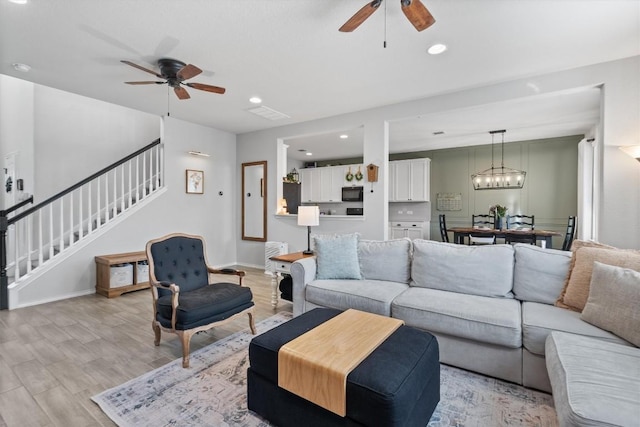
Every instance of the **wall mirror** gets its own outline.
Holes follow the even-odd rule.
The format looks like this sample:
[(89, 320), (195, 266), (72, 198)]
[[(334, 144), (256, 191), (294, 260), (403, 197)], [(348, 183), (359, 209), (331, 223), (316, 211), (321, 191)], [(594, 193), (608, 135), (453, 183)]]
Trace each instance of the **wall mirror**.
[(242, 240), (267, 241), (267, 219), (266, 215), (267, 203), (267, 161), (242, 163)]

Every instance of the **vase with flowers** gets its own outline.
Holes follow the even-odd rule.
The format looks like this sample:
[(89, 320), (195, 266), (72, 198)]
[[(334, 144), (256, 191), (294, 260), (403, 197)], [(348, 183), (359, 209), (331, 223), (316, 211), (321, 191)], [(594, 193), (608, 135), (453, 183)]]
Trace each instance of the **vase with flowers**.
[(496, 204), (489, 207), (489, 212), (495, 216), (495, 229), (502, 229), (504, 223), (508, 208), (498, 204)]

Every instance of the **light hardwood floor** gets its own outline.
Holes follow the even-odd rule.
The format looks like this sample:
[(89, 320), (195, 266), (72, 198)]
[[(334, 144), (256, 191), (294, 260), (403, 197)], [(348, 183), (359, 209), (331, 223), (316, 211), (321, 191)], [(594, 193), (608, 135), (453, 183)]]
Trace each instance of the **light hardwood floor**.
[[(0, 311), (0, 426), (115, 426), (89, 398), (94, 395), (134, 378), (181, 357), (180, 342), (175, 334), (163, 333), (159, 348), (153, 345), (154, 336), (151, 327), (152, 311), (151, 292), (147, 289), (109, 299), (95, 294), (11, 311)], [(292, 304), (281, 300), (276, 310), (272, 309), (270, 279), (263, 270), (243, 268), (247, 273), (243, 283), (251, 288), (254, 296), (256, 323), (280, 311), (292, 311)], [(223, 326), (193, 336), (191, 343), (191, 353), (235, 332), (248, 328), (248, 316), (243, 317)]]

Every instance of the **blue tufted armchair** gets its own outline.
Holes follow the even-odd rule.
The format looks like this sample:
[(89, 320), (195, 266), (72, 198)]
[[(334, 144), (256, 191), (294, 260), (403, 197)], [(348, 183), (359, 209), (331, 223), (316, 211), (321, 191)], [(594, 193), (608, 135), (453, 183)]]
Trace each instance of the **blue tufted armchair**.
[[(198, 332), (212, 328), (244, 314), (248, 314), (251, 331), (256, 334), (253, 314), (254, 306), (251, 289), (242, 286), (243, 271), (231, 269), (215, 269), (207, 265), (205, 245), (203, 237), (185, 234), (175, 233), (147, 242), (146, 251), (149, 264), (149, 279), (153, 296), (154, 316), (152, 324), (155, 335), (155, 345), (159, 346), (162, 330), (175, 333), (180, 337), (183, 353), (183, 368), (189, 368), (190, 341), (192, 336)], [(238, 276), (239, 284), (225, 282), (210, 284), (209, 274), (226, 274)]]

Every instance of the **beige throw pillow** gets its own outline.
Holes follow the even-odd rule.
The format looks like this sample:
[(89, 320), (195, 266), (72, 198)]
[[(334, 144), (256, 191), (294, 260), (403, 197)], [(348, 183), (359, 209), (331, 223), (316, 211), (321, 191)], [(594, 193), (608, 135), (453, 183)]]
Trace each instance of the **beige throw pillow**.
[(575, 263), (570, 273), (569, 279), (562, 299), (562, 303), (574, 311), (582, 311), (587, 301), (589, 294), (589, 290), (594, 262), (598, 261), (605, 264), (632, 269), (636, 271), (640, 271), (640, 253), (633, 251), (614, 249), (608, 249), (592, 247), (581, 247), (575, 253)]
[(611, 332), (632, 343), (636, 346), (640, 346), (640, 292), (640, 273), (633, 270), (595, 262), (590, 287), (589, 297), (581, 315), (581, 319), (600, 328)]
[(572, 257), (569, 267), (569, 271), (563, 288), (555, 304), (555, 306), (568, 309), (575, 310), (571, 307), (567, 305), (563, 302), (566, 291), (568, 286), (572, 271), (575, 265), (576, 251), (583, 247), (596, 247), (612, 249), (616, 249), (615, 247), (607, 245), (592, 241), (583, 240), (575, 239), (572, 243), (571, 247)]

